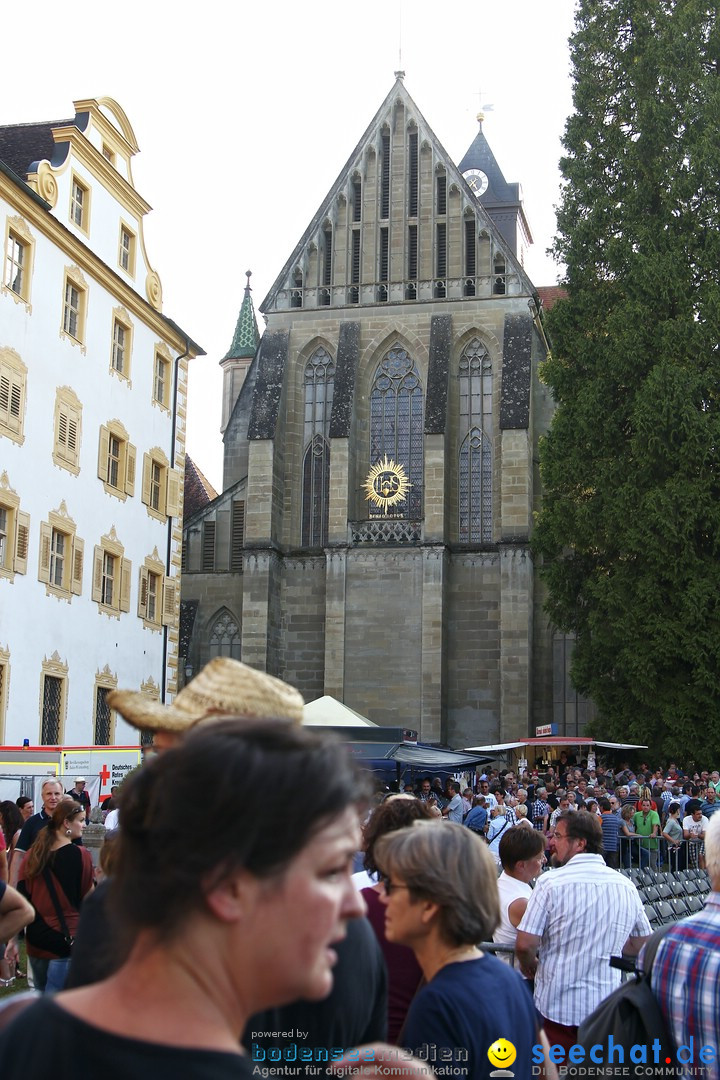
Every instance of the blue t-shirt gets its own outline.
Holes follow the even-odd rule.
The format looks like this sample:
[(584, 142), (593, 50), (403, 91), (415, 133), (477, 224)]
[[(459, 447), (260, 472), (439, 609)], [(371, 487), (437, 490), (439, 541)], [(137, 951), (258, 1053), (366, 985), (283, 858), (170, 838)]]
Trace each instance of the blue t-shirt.
[(1, 903), (3, 897), (6, 890), (6, 883), (0, 881), (0, 901)]
[(421, 1058), (427, 1059), (439, 1077), (487, 1080), (499, 1066), (490, 1062), (487, 1050), (499, 1040), (506, 1040), (513, 1044), (518, 1056), (505, 1067), (514, 1073), (515, 1080), (530, 1080), (532, 1073), (531, 1050), (538, 1041), (538, 1019), (531, 994), (520, 974), (491, 954), (484, 954), (479, 959), (447, 964), (416, 994), (409, 1011), (402, 1040), (405, 1047)]

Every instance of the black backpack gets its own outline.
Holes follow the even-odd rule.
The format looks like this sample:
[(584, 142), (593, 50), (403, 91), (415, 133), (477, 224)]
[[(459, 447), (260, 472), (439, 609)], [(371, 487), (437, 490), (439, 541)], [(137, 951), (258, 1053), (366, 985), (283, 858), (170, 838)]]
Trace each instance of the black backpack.
[[(635, 974), (634, 978), (624, 983), (606, 998), (579, 1026), (577, 1043), (584, 1047), (586, 1052), (580, 1071), (584, 1077), (606, 1076), (608, 1069), (614, 1066), (627, 1077), (654, 1075), (648, 1068), (655, 1065), (659, 1075), (666, 1067), (666, 1057), (676, 1062), (674, 1043), (650, 983), (650, 975), (660, 941), (673, 924), (668, 924), (655, 932), (645, 945), (644, 972)], [(636, 1045), (647, 1047), (647, 1062), (634, 1064), (630, 1056), (630, 1048)], [(616, 1051), (611, 1063), (605, 1060), (610, 1035), (615, 1047), (622, 1046), (624, 1051), (624, 1062), (620, 1064), (619, 1055)], [(590, 1049), (597, 1044), (602, 1045), (602, 1064), (593, 1062), (590, 1057)], [(657, 1065), (652, 1047), (655, 1039), (659, 1040), (661, 1048)], [(571, 1065), (566, 1075), (571, 1076), (574, 1070)]]

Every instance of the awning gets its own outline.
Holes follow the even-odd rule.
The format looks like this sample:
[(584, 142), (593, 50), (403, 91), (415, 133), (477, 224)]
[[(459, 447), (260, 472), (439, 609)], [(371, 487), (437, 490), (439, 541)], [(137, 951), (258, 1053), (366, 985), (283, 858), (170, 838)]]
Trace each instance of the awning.
[(647, 746), (635, 744), (625, 744), (596, 740), (591, 738), (564, 736), (554, 736), (550, 735), (545, 737), (534, 737), (519, 741), (466, 748), (463, 753), (479, 752), (484, 753), (493, 753), (528, 746), (542, 747), (547, 746), (597, 746), (606, 748), (626, 750), (647, 749)]
[(448, 750), (428, 746), (403, 743), (396, 748), (389, 757), (404, 764), (416, 765), (422, 767), (458, 768), (478, 764), (483, 764), (491, 760), (486, 756), (479, 756), (474, 752)]

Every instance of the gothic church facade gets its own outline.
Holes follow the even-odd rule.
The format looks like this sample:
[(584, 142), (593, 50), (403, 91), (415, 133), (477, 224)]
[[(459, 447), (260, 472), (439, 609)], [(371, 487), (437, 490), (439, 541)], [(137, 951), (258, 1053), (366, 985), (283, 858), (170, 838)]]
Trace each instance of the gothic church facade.
[(547, 349), (540, 320), (540, 296), (523, 269), (524, 248), (531, 240), (517, 184), (507, 184), (481, 129), (459, 167), (453, 164), (397, 74), (396, 81), (260, 307), (268, 323), (260, 341), (248, 286), (231, 348), (223, 361), (224, 491), (185, 519), (183, 602), (187, 669), (196, 671), (215, 654), (226, 653), (290, 681), (310, 700), (328, 693), (377, 722), (417, 728), (423, 740), (459, 747), (522, 738), (553, 719), (552, 634), (544, 615), (530, 547), (533, 514), (538, 499), (537, 440), (549, 421), (552, 399), (536, 376)]

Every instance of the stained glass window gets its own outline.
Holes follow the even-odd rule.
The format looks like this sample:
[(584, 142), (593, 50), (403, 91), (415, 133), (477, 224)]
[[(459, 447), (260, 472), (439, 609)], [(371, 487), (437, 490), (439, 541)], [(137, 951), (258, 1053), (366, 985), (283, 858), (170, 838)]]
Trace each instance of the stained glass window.
[[(370, 448), (371, 465), (375, 464), (385, 456), (403, 466), (412, 485), (406, 498), (394, 506), (389, 516), (419, 520), (422, 515), (423, 466), (423, 391), (417, 368), (405, 349), (398, 345), (389, 350), (379, 365), (372, 387), (370, 403), (371, 425)], [(383, 509), (370, 505), (370, 516), (385, 516)]]
[(319, 547), (327, 544), (329, 500), (330, 453), (329, 434), (334, 382), (335, 364), (327, 351), (321, 347), (312, 354), (305, 368), (304, 387), (304, 449), (302, 479), (303, 486), (302, 509), (302, 545), (306, 547)]
[(460, 439), (458, 504), (459, 510), (459, 537), (460, 541), (487, 543), (492, 541), (492, 363), (486, 349), (477, 337), (468, 343), (461, 356), (459, 366)]
[(218, 656), (224, 656), (239, 660), (241, 656), (241, 639), (239, 627), (229, 611), (225, 608), (217, 616), (212, 626), (209, 641), (209, 654), (211, 659)]

